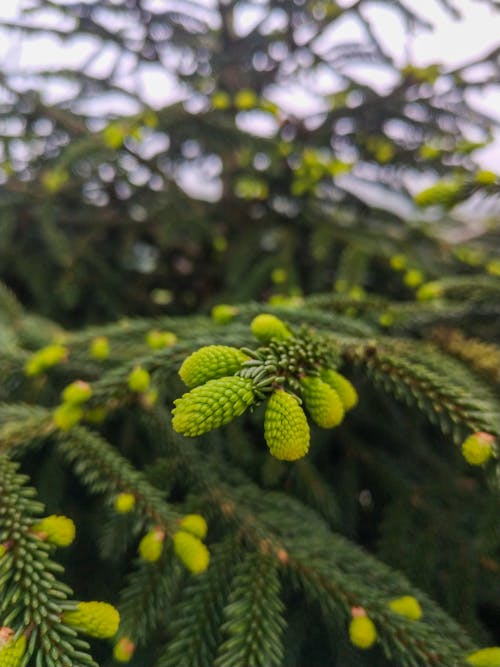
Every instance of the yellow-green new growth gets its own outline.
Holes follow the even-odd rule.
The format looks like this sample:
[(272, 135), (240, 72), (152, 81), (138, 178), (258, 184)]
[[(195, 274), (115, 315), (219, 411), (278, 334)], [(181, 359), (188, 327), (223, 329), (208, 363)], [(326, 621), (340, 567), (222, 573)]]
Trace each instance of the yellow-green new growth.
[(144, 560), (150, 562), (156, 562), (161, 557), (163, 550), (163, 545), (165, 537), (165, 532), (159, 528), (155, 528), (147, 533), (141, 540), (138, 548), (140, 557)]
[(89, 355), (94, 359), (98, 360), (102, 360), (106, 359), (109, 355), (110, 351), (110, 347), (109, 340), (106, 336), (99, 336), (91, 341), (89, 348)]
[(201, 348), (194, 352), (185, 359), (179, 370), (179, 374), (181, 378), (188, 387), (195, 387), (205, 383), (209, 380), (232, 375), (238, 371), (244, 361), (248, 360), (247, 356), (237, 348), (223, 345), (209, 345)]
[(210, 431), (228, 423), (241, 414), (255, 401), (253, 390), (253, 384), (251, 379), (235, 376), (214, 379), (193, 389), (174, 401), (173, 418), (172, 424), (175, 431), (190, 437), (194, 437)]
[(310, 433), (306, 417), (296, 397), (283, 390), (277, 390), (270, 397), (266, 408), (264, 422), (264, 437), (272, 455), (278, 459), (292, 461), (304, 457), (309, 449)]
[(50, 515), (35, 523), (31, 528), (32, 532), (36, 533), (42, 539), (57, 546), (64, 547), (68, 546), (74, 541), (75, 535), (75, 525), (72, 519), (68, 517), (60, 515)]
[(69, 430), (80, 422), (84, 414), (82, 409), (78, 405), (74, 405), (70, 403), (63, 403), (54, 410), (53, 417), (55, 425), (63, 431)]
[(227, 324), (232, 321), (239, 311), (237, 307), (231, 305), (225, 304), (218, 304), (213, 307), (211, 313), (212, 318), (216, 323), (221, 324)]
[(377, 638), (377, 632), (374, 624), (368, 616), (364, 615), (359, 615), (352, 618), (349, 627), (349, 636), (352, 643), (359, 648), (364, 649), (370, 648), (375, 642)]
[(132, 511), (136, 503), (136, 499), (134, 495), (130, 493), (123, 492), (117, 495), (114, 500), (114, 506), (117, 512), (123, 514)]
[(135, 645), (133, 641), (127, 636), (122, 636), (119, 640), (115, 645), (113, 651), (113, 657), (115, 661), (120, 662), (129, 662), (134, 654), (135, 649)]
[(174, 550), (176, 554), (188, 570), (194, 574), (199, 574), (205, 571), (209, 565), (210, 555), (208, 549), (198, 538), (191, 534), (182, 530), (173, 535)]
[(54, 366), (66, 360), (68, 353), (67, 348), (59, 344), (52, 344), (41, 349), (34, 353), (28, 360), (25, 365), (24, 369), (26, 376), (35, 376), (40, 374), (49, 368)]
[(393, 612), (415, 621), (419, 620), (422, 616), (422, 610), (418, 601), (412, 596), (402, 596), (402, 597), (394, 599), (389, 603), (389, 607)]
[(443, 288), (441, 284), (437, 281), (430, 281), (420, 286), (416, 293), (416, 297), (418, 301), (430, 301), (442, 297), (443, 293)]
[(172, 332), (166, 331), (154, 330), (150, 330), (146, 335), (146, 342), (151, 349), (157, 350), (172, 346), (176, 344), (178, 340), (176, 334)]
[(274, 338), (283, 340), (292, 336), (292, 334), (287, 327), (284, 322), (277, 317), (271, 314), (260, 314), (253, 319), (250, 326), (253, 334), (259, 341), (266, 343)]
[(201, 515), (197, 514), (189, 514), (184, 517), (179, 521), (179, 525), (182, 529), (182, 530), (190, 533), (200, 539), (204, 539), (206, 536), (208, 528), (205, 519)]
[(493, 454), (493, 444), (495, 439), (493, 435), (483, 432), (478, 432), (469, 436), (462, 444), (462, 453), (467, 462), (471, 465), (481, 465), (487, 461)]
[(111, 638), (117, 631), (119, 626), (120, 618), (119, 612), (109, 603), (94, 601), (89, 602), (78, 602), (76, 609), (63, 612), (62, 617), (63, 622), (90, 636), (98, 638)]
[(332, 369), (325, 369), (321, 371), (320, 376), (322, 380), (337, 392), (342, 403), (344, 410), (347, 411), (355, 407), (358, 402), (358, 395), (356, 389), (346, 377)]
[(150, 382), (150, 375), (148, 371), (140, 366), (135, 366), (128, 376), (127, 380), (130, 390), (139, 393), (145, 392), (149, 388)]
[(342, 422), (344, 415), (344, 410), (343, 405), (338, 393), (328, 384), (318, 377), (303, 377), (300, 382), (305, 405), (314, 422), (323, 428), (331, 428), (337, 426)]
[(92, 395), (92, 390), (90, 384), (81, 380), (76, 380), (65, 388), (62, 393), (61, 396), (64, 402), (69, 404), (76, 405), (81, 404), (89, 400)]
[(10, 637), (5, 640), (0, 640), (0, 667), (18, 667), (20, 664), (26, 649), (26, 638), (24, 633), (15, 640), (13, 638), (14, 632), (9, 628), (1, 628), (1, 630), (8, 630), (12, 637)]
[(466, 658), (466, 662), (474, 667), (500, 667), (500, 647), (497, 646), (485, 648), (470, 654)]
[(403, 275), (403, 280), (404, 284), (411, 288), (415, 288), (422, 284), (424, 280), (424, 274), (418, 269), (410, 269)]
[(453, 181), (439, 181), (432, 186), (416, 194), (413, 199), (416, 204), (421, 207), (425, 207), (435, 205), (440, 205), (446, 208), (450, 208), (458, 202), (462, 195), (464, 188), (462, 181), (457, 180)]

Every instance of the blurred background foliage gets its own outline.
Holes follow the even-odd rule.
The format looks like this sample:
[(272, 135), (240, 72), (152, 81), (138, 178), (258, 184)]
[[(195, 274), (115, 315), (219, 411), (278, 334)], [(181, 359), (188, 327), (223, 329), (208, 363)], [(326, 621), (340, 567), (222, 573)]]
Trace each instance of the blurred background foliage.
[[(419, 3), (359, 0), (91, 0), (25, 0), (20, 17), (1, 21), (0, 36), (10, 42), (0, 80), (0, 365), (4, 447), (17, 448), (48, 509), (68, 511), (79, 527), (78, 550), (61, 558), (79, 595), (117, 597), (143, 524), (132, 531), (85, 491), (93, 485), (65, 471), (60, 453), (27, 448), (48, 436), (68, 443), (66, 451), (100, 470), (99, 452), (120, 454), (119, 468), (144, 477), (184, 510), (191, 501), (191, 477), (235, 492), (228, 498), (252, 517), (269, 510), (277, 527), (294, 525), (305, 555), (317, 548), (323, 564), (337, 574), (352, 565), (356, 584), (369, 589), (374, 567), (359, 551), (331, 546), (311, 518), (310, 507), (333, 529), (373, 554), (433, 598), (480, 643), (499, 643), (499, 599), (498, 464), (473, 471), (449, 444), (480, 428), (499, 433), (494, 404), (498, 396), (500, 292), (499, 176), (479, 164), (480, 151), (499, 134), (496, 121), (472, 106), (471, 99), (494, 90), (500, 80), (500, 45), (468, 64), (423, 66), (389, 48), (392, 39), (431, 28)], [(198, 346), (213, 343), (249, 345), (249, 322), (261, 310), (272, 311), (297, 328), (303, 323), (327, 332), (343, 348), (342, 364), (360, 392), (360, 406), (334, 435), (315, 429), (311, 455), (292, 467), (270, 458), (261, 438), (262, 411), (210, 435), (203, 450), (179, 442), (171, 431), (169, 410), (182, 390), (176, 373), (183, 358)], [(288, 581), (283, 593), (287, 606), (286, 665), (387, 665), (382, 653), (360, 655), (339, 631), (330, 645), (320, 610), (335, 624), (325, 591), (313, 592), (307, 607)], [(95, 407), (104, 421), (53, 435), (52, 412), (66, 383), (79, 378), (93, 383)], [(69, 347), (69, 361), (33, 379), (25, 369), (34, 350), (62, 342)], [(127, 378), (136, 361), (151, 370), (158, 402), (129, 394)], [(226, 507), (211, 509), (203, 484), (193, 508), (206, 510), (216, 537), (224, 531)], [(159, 348), (146, 341), (161, 330), (175, 333), (179, 342)], [(435, 0), (449, 21), (455, 18), (462, 2)], [(416, 665), (417, 657), (402, 646), (395, 653), (394, 664)], [(109, 336), (111, 357), (88, 354), (102, 336)], [(43, 47), (56, 44), (65, 57), (58, 63), (46, 62)], [(430, 613), (429, 624), (439, 639), (444, 616)], [(148, 665), (156, 644), (143, 632), (143, 646)], [(202, 316), (221, 303), (239, 307), (218, 311), (219, 320)], [(15, 53), (20, 44), (32, 55), (31, 69)], [(189, 605), (180, 619), (207, 618), (203, 605), (191, 618)], [(441, 664), (457, 664), (452, 641)], [(225, 576), (226, 564), (221, 554), (214, 581)], [(252, 481), (253, 496), (238, 475), (226, 474), (226, 467)], [(96, 648), (101, 664), (110, 664), (109, 650)], [(262, 510), (261, 495), (283, 503)], [(163, 664), (178, 666), (177, 656), (167, 652)], [(116, 490), (110, 483), (105, 502), (110, 504)], [(131, 580), (142, 596), (142, 580)], [(498, 2), (477, 2), (498, 10)]]
[[(67, 1), (29, 0), (20, 18), (2, 21), (2, 35), (13, 41), (0, 82), (1, 161), (0, 166), (0, 277), (29, 308), (69, 326), (106, 321), (126, 314), (146, 316), (192, 312), (220, 301), (236, 302), (333, 290), (356, 299), (366, 291), (383, 292), (396, 299), (412, 298), (416, 286), (445, 274), (498, 273), (498, 186), (496, 175), (478, 169), (473, 155), (494, 136), (494, 120), (470, 107), (468, 92), (486, 90), (500, 78), (498, 48), (476, 61), (452, 68), (435, 63), (423, 68), (390, 55), (391, 30), (372, 20), (373, 3), (282, 0), (223, 2), (132, 0)], [(67, 50), (68, 60), (27, 69), (16, 68), (16, 43), (42, 49), (48, 38)], [(403, 32), (431, 28), (414, 4), (389, 1), (375, 4), (391, 13)], [(416, 202), (438, 206), (417, 207), (413, 195), (446, 175), (446, 183), (435, 200)], [(460, 3), (438, 2), (452, 21)], [(357, 23), (359, 37), (343, 36), (348, 21)], [(155, 92), (167, 102), (151, 104)]]

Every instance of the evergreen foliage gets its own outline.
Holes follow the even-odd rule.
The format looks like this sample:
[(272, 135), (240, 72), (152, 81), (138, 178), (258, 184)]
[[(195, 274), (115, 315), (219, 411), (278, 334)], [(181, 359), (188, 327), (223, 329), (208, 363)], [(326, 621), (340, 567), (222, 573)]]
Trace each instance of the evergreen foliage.
[[(0, 281), (0, 667), (106, 667), (127, 662), (133, 667), (467, 667), (500, 667), (499, 394), (500, 260), (497, 253), (499, 176), (478, 168), (473, 153), (493, 137), (494, 122), (471, 107), (468, 93), (499, 73), (498, 53), (487, 54), (473, 77), (474, 62), (451, 69), (396, 62), (372, 26), (369, 0), (347, 3), (268, 0), (239, 2), (32, 1), (22, 20), (2, 25), (35, 37), (45, 32), (62, 40), (89, 38), (97, 50), (77, 72), (70, 65), (37, 73), (31, 90), (21, 89), (14, 66), (2, 75), (0, 116), (6, 130), (1, 138)], [(158, 69), (169, 70), (182, 99), (154, 105), (132, 83)], [(299, 119), (276, 94), (300, 84), (313, 94), (317, 110)], [(379, 92), (355, 77), (354, 62), (385, 68), (395, 78), (390, 90)], [(327, 36), (348, 18), (358, 20), (366, 40), (328, 42)], [(96, 113), (91, 103), (114, 95), (130, 102), (130, 115)], [(409, 26), (423, 27), (425, 20), (408, 3), (380, 2)], [(212, 185), (217, 196), (190, 192), (186, 169)], [(72, 85), (65, 100), (52, 104), (48, 94), (56, 78)], [(112, 65), (104, 77), (94, 68), (99, 51)], [(338, 81), (327, 93), (318, 82), (326, 71)], [(266, 136), (251, 127), (253, 117), (273, 128)], [(240, 26), (244, 9), (256, 20), (245, 29)], [(452, 17), (459, 3), (439, 2)]]

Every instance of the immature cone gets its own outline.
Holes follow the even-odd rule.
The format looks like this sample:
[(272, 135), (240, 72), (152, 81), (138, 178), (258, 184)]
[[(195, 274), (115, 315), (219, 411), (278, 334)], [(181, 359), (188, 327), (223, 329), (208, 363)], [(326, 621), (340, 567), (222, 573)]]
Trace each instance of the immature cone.
[(151, 562), (157, 561), (161, 557), (165, 535), (164, 531), (160, 529), (153, 529), (146, 534), (141, 540), (139, 544), (139, 554), (142, 559)]
[(63, 431), (71, 430), (71, 428), (79, 423), (83, 416), (83, 411), (79, 406), (68, 403), (63, 403), (54, 410), (53, 416), (55, 425)]
[(250, 326), (253, 334), (259, 341), (266, 343), (274, 338), (279, 339), (291, 338), (292, 334), (282, 320), (271, 314), (260, 314), (253, 319)]
[(133, 391), (140, 393), (145, 392), (149, 388), (150, 380), (150, 375), (148, 371), (140, 366), (135, 366), (133, 370), (129, 374), (127, 379), (129, 388)]
[(77, 380), (66, 387), (63, 391), (61, 396), (64, 402), (69, 404), (76, 405), (86, 402), (92, 395), (92, 390), (90, 384), (81, 380)]
[(115, 645), (113, 651), (113, 657), (115, 661), (120, 662), (129, 662), (134, 654), (135, 649), (135, 645), (129, 637), (123, 635)]
[(277, 390), (270, 397), (266, 408), (264, 422), (264, 437), (272, 455), (277, 459), (293, 461), (305, 456), (309, 448), (310, 436), (309, 428), (305, 414), (298, 402), (297, 398), (283, 390)]
[(482, 649), (468, 655), (465, 660), (467, 663), (476, 667), (500, 667), (500, 647), (495, 646)]
[(241, 414), (254, 402), (253, 384), (251, 379), (235, 376), (215, 379), (193, 389), (174, 401), (173, 418), (172, 424), (175, 431), (191, 437), (197, 436), (217, 428), (228, 423)]
[(63, 612), (62, 617), (63, 622), (90, 636), (98, 638), (109, 638), (113, 636), (118, 629), (120, 619), (119, 612), (110, 604), (103, 602), (92, 601), (90, 602), (79, 602), (76, 609)]
[(416, 293), (416, 297), (418, 301), (429, 301), (440, 298), (443, 294), (443, 286), (437, 281), (430, 281), (420, 286)]
[(75, 523), (68, 517), (60, 515), (50, 515), (35, 523), (31, 528), (32, 532), (39, 534), (40, 538), (57, 546), (64, 547), (68, 546), (73, 542), (75, 535)]
[(493, 444), (495, 439), (493, 435), (483, 432), (478, 432), (469, 436), (462, 444), (462, 453), (467, 462), (472, 465), (481, 465), (487, 461), (493, 454)]
[(438, 181), (436, 184), (422, 191), (414, 196), (414, 201), (418, 206), (425, 207), (435, 205), (440, 205), (446, 208), (450, 208), (456, 204), (461, 198), (464, 188), (463, 184), (459, 181)]
[(130, 512), (134, 508), (136, 500), (135, 496), (133, 494), (124, 492), (117, 495), (114, 500), (114, 507), (118, 513), (126, 513)]
[(303, 377), (300, 382), (305, 405), (312, 419), (322, 428), (331, 428), (337, 426), (342, 422), (344, 415), (344, 409), (338, 393), (330, 386), (317, 377)]
[(26, 638), (24, 634), (14, 641), (14, 633), (11, 628), (3, 627), (0, 630), (0, 667), (18, 667), (20, 664), (26, 649)]
[(233, 375), (239, 370), (243, 362), (249, 358), (237, 348), (221, 345), (209, 345), (201, 348), (190, 355), (184, 361), (179, 370), (179, 374), (181, 378), (188, 387), (194, 387), (203, 384), (209, 380)]
[(238, 313), (238, 308), (234, 306), (226, 304), (218, 304), (213, 307), (211, 313), (212, 318), (216, 323), (221, 324), (227, 324), (233, 320)]
[(370, 648), (375, 642), (377, 638), (376, 627), (364, 612), (358, 615), (354, 615), (349, 626), (349, 636), (352, 643), (359, 648), (364, 649)]
[(325, 369), (321, 371), (320, 376), (322, 380), (337, 392), (342, 403), (344, 410), (347, 411), (355, 407), (358, 402), (358, 395), (356, 389), (348, 379), (333, 369)]
[(44, 372), (45, 370), (66, 360), (68, 352), (66, 348), (59, 344), (52, 344), (41, 349), (34, 353), (27, 361), (24, 368), (25, 374), (29, 376), (35, 376)]
[(105, 336), (99, 336), (91, 341), (89, 348), (89, 353), (91, 357), (97, 360), (102, 360), (106, 359), (109, 355), (110, 351), (109, 339)]
[(210, 556), (208, 549), (196, 536), (184, 531), (179, 531), (173, 535), (174, 549), (176, 554), (188, 570), (194, 574), (199, 574), (205, 571), (208, 567)]
[(172, 346), (177, 343), (177, 336), (173, 332), (156, 330), (150, 330), (146, 335), (146, 342), (151, 349), (157, 350)]
[(416, 269), (410, 269), (403, 275), (403, 280), (404, 284), (411, 288), (416, 288), (424, 282), (424, 274), (420, 270)]
[(207, 533), (207, 524), (205, 520), (201, 515), (197, 514), (189, 514), (184, 517), (179, 521), (179, 525), (182, 529), (182, 530), (190, 533), (200, 539), (204, 539)]
[(389, 604), (390, 610), (411, 620), (418, 621), (422, 616), (422, 610), (418, 601), (412, 596), (405, 596), (392, 600)]

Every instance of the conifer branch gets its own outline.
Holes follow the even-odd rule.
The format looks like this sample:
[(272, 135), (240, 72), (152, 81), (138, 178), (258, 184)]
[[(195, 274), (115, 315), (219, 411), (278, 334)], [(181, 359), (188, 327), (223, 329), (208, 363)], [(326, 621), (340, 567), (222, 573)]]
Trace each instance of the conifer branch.
[(222, 642), (222, 627), (224, 607), (230, 588), (231, 579), (235, 564), (240, 556), (240, 548), (232, 536), (211, 548), (211, 562), (209, 570), (187, 585), (179, 601), (172, 610), (173, 619), (169, 626), (169, 641), (157, 662), (157, 667), (201, 667), (214, 664), (217, 648)]
[[(461, 627), (450, 618), (422, 592), (417, 590), (402, 576), (341, 536), (333, 534), (319, 517), (293, 499), (278, 493), (266, 493), (242, 479), (242, 475), (225, 466), (218, 459), (210, 467), (213, 486), (206, 497), (208, 501), (215, 504), (224, 520), (235, 522), (242, 539), (248, 540), (265, 556), (271, 556), (311, 598), (319, 602), (326, 624), (331, 618), (348, 620), (352, 607), (362, 606), (376, 625), (380, 640), (387, 657), (410, 667), (421, 662), (441, 664), (450, 667), (462, 663), (464, 654), (474, 648), (473, 643)], [(393, 613), (388, 606), (391, 599), (404, 595), (414, 596), (420, 603), (424, 614), (422, 621), (412, 622)], [(219, 472), (224, 471), (224, 483), (215, 473), (216, 467)], [(225, 480), (239, 481), (238, 485), (229, 487)]]
[(158, 628), (164, 626), (165, 618), (170, 615), (170, 611), (183, 579), (183, 568), (173, 554), (172, 549), (168, 549), (158, 563), (149, 563), (139, 559), (135, 563), (135, 569), (129, 574), (127, 584), (120, 594), (120, 601), (118, 607), (121, 619), (120, 628), (120, 636), (125, 636), (132, 640), (134, 644), (143, 644)]
[(18, 464), (11, 461), (4, 455), (0, 455), (0, 542), (7, 551), (0, 558), (0, 591), (2, 595), (0, 606), (0, 618), (3, 624), (12, 626), (19, 632), (29, 636), (27, 648), (22, 664), (26, 664), (34, 652), (37, 656), (36, 661), (37, 667), (78, 667), (82, 665), (98, 667), (88, 653), (88, 644), (79, 638), (75, 630), (62, 622), (61, 615), (68, 605), (71, 589), (58, 579), (64, 568), (51, 559), (49, 545), (30, 530), (43, 510), (43, 505), (35, 499), (36, 494), (33, 488), (26, 486), (27, 477), (17, 472)]
[(248, 553), (237, 567), (228, 603), (225, 609), (226, 622), (221, 628), (228, 638), (220, 645), (214, 667), (238, 667), (245, 665), (255, 667), (279, 667), (282, 663), (284, 652), (281, 638), (285, 625), (283, 617), (284, 606), (279, 596), (280, 588), (277, 564), (272, 558), (260, 553)]
[(426, 413), (430, 421), (438, 424), (444, 433), (451, 433), (456, 443), (461, 442), (467, 433), (479, 431), (498, 433), (497, 411), (497, 400), (493, 392), (479, 383), (477, 379), (467, 367), (438, 352), (429, 345), (393, 340), (374, 345), (348, 347), (345, 351), (345, 357), (359, 366), (378, 387)]
[(169, 526), (173, 527), (179, 516), (165, 501), (162, 493), (148, 482), (142, 473), (137, 470), (115, 449), (101, 436), (79, 426), (74, 428), (68, 433), (59, 433), (57, 439), (57, 448), (63, 458), (71, 464), (75, 472), (90, 493), (105, 494), (111, 498), (120, 493), (124, 492), (132, 494), (135, 498), (137, 511), (141, 513), (155, 525), (161, 525), (168, 530)]

